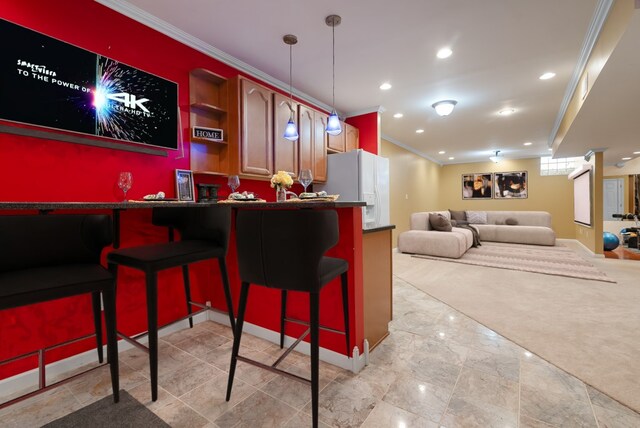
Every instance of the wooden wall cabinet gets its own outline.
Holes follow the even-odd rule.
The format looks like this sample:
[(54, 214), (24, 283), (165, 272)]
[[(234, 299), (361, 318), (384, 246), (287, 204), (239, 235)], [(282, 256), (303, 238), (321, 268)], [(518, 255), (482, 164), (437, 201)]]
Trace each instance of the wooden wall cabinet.
[(349, 124), (345, 124), (345, 127), (343, 132), (345, 135), (345, 153), (359, 148), (359, 129)]
[[(189, 80), (190, 86), (190, 127), (189, 132), (191, 152), (190, 160), (191, 168), (194, 172), (219, 175), (227, 175), (229, 171), (229, 140), (230, 120), (229, 121), (228, 84), (227, 80), (205, 69), (195, 69), (190, 72)], [(190, 129), (194, 126), (223, 129), (224, 142), (215, 142), (194, 138)]]
[(359, 148), (359, 131), (356, 127), (341, 121), (342, 132), (336, 136), (328, 135), (328, 140), (327, 151), (330, 153), (338, 153), (351, 151)]
[(322, 113), (304, 105), (300, 105), (298, 111), (298, 120), (300, 169), (311, 169), (313, 176), (315, 182), (322, 182), (326, 181), (327, 164), (327, 141), (325, 129), (328, 118), (326, 114)]
[(283, 137), (286, 126), (291, 115), (291, 109), (294, 113), (294, 120), (296, 120), (298, 109), (298, 103), (285, 96), (278, 93), (274, 93), (274, 121), (273, 125), (274, 133), (274, 171), (286, 171), (296, 180), (300, 169), (299, 156), (299, 146), (298, 141), (292, 141), (288, 140)]

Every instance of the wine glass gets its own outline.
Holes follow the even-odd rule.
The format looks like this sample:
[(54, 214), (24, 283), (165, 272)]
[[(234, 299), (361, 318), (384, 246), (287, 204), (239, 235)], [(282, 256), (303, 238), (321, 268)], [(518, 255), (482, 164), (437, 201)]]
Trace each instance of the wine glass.
[(313, 181), (313, 177), (312, 173), (310, 169), (304, 169), (300, 171), (299, 176), (299, 180), (300, 184), (304, 187), (304, 193), (308, 192), (307, 191), (307, 188), (311, 183)]
[(118, 180), (118, 186), (124, 193), (124, 199), (122, 200), (126, 201), (126, 196), (127, 192), (132, 186), (132, 180), (133, 182), (132, 173), (130, 172), (120, 172)]
[(233, 175), (228, 177), (228, 183), (227, 183), (230, 188), (232, 193), (235, 193), (240, 184), (240, 180), (238, 176), (237, 175)]

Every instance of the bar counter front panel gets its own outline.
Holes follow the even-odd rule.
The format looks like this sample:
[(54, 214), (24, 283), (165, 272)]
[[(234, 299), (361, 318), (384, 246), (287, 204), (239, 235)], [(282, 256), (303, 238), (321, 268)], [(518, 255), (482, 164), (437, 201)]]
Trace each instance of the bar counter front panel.
[[(93, 332), (90, 298), (85, 295), (42, 304), (47, 306), (44, 311), (36, 305), (0, 311), (0, 360)], [(241, 202), (218, 205), (241, 209), (336, 209), (339, 218), (340, 238), (338, 244), (326, 255), (346, 259), (349, 264), (349, 301), (351, 336), (351, 344), (363, 352), (364, 328), (363, 301), (363, 243), (361, 202), (341, 202), (245, 203)], [(151, 207), (162, 206), (186, 207), (211, 205), (198, 203), (142, 202), (110, 203), (94, 202), (0, 202), (0, 215), (53, 213), (46, 215), (89, 213), (120, 213), (120, 248), (167, 241), (167, 228), (151, 225)], [(118, 271), (117, 316), (119, 331), (132, 335), (146, 330), (145, 279), (141, 272), (123, 267)], [(158, 280), (159, 326), (186, 315), (181, 269), (170, 269), (160, 274)], [(214, 307), (223, 311), (226, 307), (217, 263), (206, 261), (191, 266), (192, 300), (200, 302), (211, 301)], [(276, 332), (279, 332), (280, 292), (264, 287), (252, 287), (245, 321)], [(320, 303), (320, 324), (343, 331), (340, 283), (338, 278), (323, 288)], [(227, 262), (233, 302), (236, 310), (239, 299), (240, 281), (237, 266), (234, 226), (233, 222)], [(90, 339), (51, 351), (47, 356), (48, 363), (59, 360), (94, 348), (94, 342)], [(289, 297), (288, 316), (308, 321), (308, 297), (294, 292)], [(345, 355), (343, 336), (327, 332), (320, 332), (320, 347)], [(36, 361), (20, 361), (0, 367), (0, 379), (20, 373), (35, 367)], [(303, 331), (303, 326), (287, 323), (286, 336), (296, 337)], [(286, 249), (283, 249), (282, 269), (287, 269)], [(69, 312), (75, 312), (72, 325), (65, 321)], [(105, 265), (107, 249), (101, 257)], [(272, 225), (283, 228), (287, 225)]]

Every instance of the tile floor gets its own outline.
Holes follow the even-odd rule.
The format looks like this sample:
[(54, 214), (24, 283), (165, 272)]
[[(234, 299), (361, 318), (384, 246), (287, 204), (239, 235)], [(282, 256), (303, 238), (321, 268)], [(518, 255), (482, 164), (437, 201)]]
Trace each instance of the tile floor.
[[(640, 415), (614, 401), (499, 335), (398, 279), (394, 280), (394, 320), (390, 325), (391, 335), (371, 353), (370, 364), (357, 375), (327, 364), (321, 364), (320, 419), (322, 427), (484, 427), (640, 427)], [(212, 322), (205, 322), (161, 338), (158, 402), (150, 402), (147, 355), (136, 349), (125, 351), (120, 356), (120, 386), (173, 427), (302, 427), (311, 425), (309, 387), (239, 362), (231, 402), (224, 401), (232, 333), (229, 328)], [(29, 427), (40, 426), (110, 394), (108, 369), (103, 367), (65, 385), (0, 411), (0, 427)], [(260, 360), (269, 361), (282, 351), (276, 346), (255, 336), (243, 335), (243, 353)], [(308, 377), (307, 356), (294, 353), (282, 364), (289, 370)]]

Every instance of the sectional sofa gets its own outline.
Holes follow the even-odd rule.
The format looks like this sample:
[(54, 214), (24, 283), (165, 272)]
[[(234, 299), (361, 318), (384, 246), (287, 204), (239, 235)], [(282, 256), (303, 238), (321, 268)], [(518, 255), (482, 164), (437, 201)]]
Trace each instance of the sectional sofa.
[[(467, 211), (469, 225), (477, 230), (481, 242), (488, 241), (539, 245), (554, 246), (556, 237), (555, 233), (551, 227), (551, 216), (548, 212), (536, 211)], [(439, 214), (451, 221), (451, 211), (436, 211), (434, 212), (419, 212), (411, 215), (410, 230), (400, 234), (398, 238), (398, 251), (405, 253), (411, 253), (453, 258), (460, 258), (473, 244), (473, 236), (471, 231), (465, 228), (456, 227), (455, 222), (450, 232), (434, 230), (429, 220), (429, 214)]]

